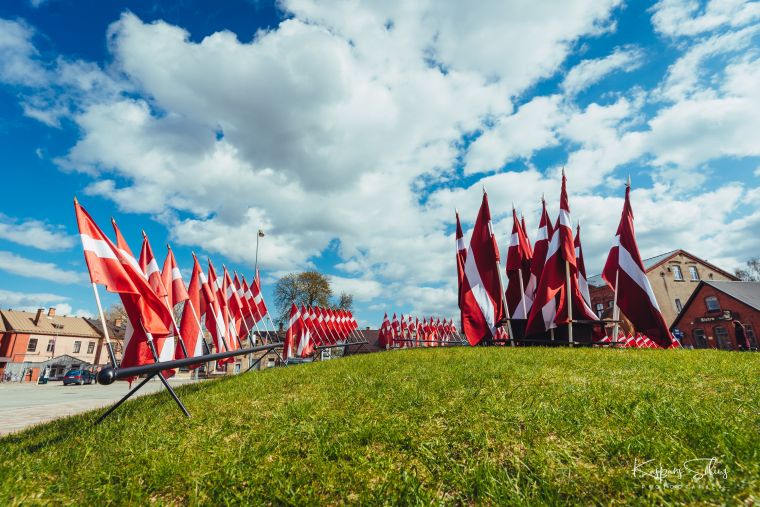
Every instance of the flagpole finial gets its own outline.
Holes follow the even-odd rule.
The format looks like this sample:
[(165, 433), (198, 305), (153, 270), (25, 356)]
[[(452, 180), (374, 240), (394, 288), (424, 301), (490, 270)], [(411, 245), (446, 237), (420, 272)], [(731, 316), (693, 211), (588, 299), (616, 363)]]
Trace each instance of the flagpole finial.
[(168, 250), (171, 250), (171, 247), (169, 243), (167, 241), (166, 245)]
[(482, 186), (484, 196), (486, 194), (486, 190), (485, 185)]
[(627, 178), (627, 182), (626, 185), (629, 189), (631, 186), (631, 180), (630, 173)]
[(73, 198), (73, 200), (75, 205), (79, 205), (78, 198), (77, 200), (76, 194)]
[(142, 233), (143, 237), (146, 238), (147, 238), (147, 234), (145, 232), (143, 228)]
[(565, 167), (563, 164), (562, 171), (562, 176), (564, 179), (565, 175)]

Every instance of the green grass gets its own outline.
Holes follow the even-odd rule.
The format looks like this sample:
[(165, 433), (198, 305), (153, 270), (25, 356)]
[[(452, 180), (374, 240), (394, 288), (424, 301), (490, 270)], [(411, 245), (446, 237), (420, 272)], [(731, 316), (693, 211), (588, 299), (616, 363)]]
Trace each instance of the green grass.
[[(582, 504), (750, 504), (760, 502), (760, 355), (704, 351), (459, 348), (398, 351), (246, 374), (177, 390), (194, 417), (185, 420), (165, 393), (130, 401), (100, 427), (92, 427), (95, 412), (60, 420), (0, 439), (0, 504), (173, 504), (206, 505), (249, 504)], [(646, 469), (682, 467), (687, 459), (717, 457), (716, 474), (696, 480), (690, 472), (661, 481), (632, 474), (635, 462), (653, 460)]]

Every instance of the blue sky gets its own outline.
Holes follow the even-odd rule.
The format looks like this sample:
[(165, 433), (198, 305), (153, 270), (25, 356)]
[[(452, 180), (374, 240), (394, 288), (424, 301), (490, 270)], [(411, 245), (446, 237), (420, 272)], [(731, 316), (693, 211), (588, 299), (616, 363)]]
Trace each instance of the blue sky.
[(635, 2), (583, 0), (568, 2), (481, 1), (477, 9), (466, 9), (453, 2), (315, 2), (311, 0), (200, 2), (99, 2), (19, 0), (0, 4), (0, 156), (5, 191), (0, 202), (0, 307), (56, 306), (65, 313), (92, 314), (95, 310), (73, 216), (72, 199), (75, 195), (109, 234), (108, 219), (114, 215), (135, 252), (145, 229), (159, 257), (171, 242), (182, 268), (189, 270), (191, 250), (250, 276), (253, 270), (256, 229), (266, 229), (259, 256), (267, 297), (273, 281), (284, 273), (313, 267), (333, 277), (334, 288), (354, 294), (357, 318), (377, 326), (384, 311), (449, 316), (456, 310), (453, 211), (458, 206), (467, 230), (475, 218), (482, 184), (488, 188), (496, 230), (505, 249), (512, 203), (525, 213), (530, 235), (534, 235), (542, 192), (556, 214), (561, 166), (567, 169), (573, 218), (581, 221), (588, 270), (597, 273), (611, 244), (621, 207), (622, 183), (630, 173), (640, 246), (645, 257), (681, 247), (730, 270), (760, 252), (760, 36), (760, 3), (734, 0)]

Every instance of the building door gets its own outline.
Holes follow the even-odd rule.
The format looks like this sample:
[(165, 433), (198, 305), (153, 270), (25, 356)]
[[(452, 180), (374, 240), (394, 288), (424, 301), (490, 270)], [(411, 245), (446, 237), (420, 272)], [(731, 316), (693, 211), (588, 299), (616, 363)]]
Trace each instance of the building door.
[(715, 326), (714, 330), (717, 348), (721, 350), (730, 350), (733, 348), (729, 340), (729, 336), (727, 328), (720, 326)]
[(693, 334), (694, 339), (695, 343), (695, 348), (699, 349), (703, 349), (708, 348), (708, 345), (704, 330), (702, 329), (694, 329)]

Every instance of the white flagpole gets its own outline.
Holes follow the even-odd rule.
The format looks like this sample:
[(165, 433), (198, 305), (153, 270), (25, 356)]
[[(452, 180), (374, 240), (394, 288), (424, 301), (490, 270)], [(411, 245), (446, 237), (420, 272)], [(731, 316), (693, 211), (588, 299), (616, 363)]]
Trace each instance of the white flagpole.
[(566, 260), (566, 286), (567, 298), (568, 312), (569, 322), (568, 333), (569, 343), (570, 347), (573, 347), (574, 340), (573, 339), (573, 325), (572, 302), (572, 297), (570, 291), (570, 274), (569, 261)]
[(616, 346), (616, 343), (618, 339), (619, 321), (619, 309), (617, 305), (619, 281), (619, 269), (620, 268), (616, 269), (615, 284), (614, 296), (613, 301), (613, 318), (614, 322), (612, 342), (613, 342), (612, 347)]
[(500, 288), (502, 303), (504, 307), (506, 315), (508, 331), (510, 339), (510, 345), (514, 348), (514, 336), (511, 325), (511, 319), (508, 306), (506, 301), (506, 297), (503, 286), (502, 274), (500, 264), (497, 260), (496, 264), (496, 268), (499, 275), (499, 280)]
[(101, 322), (103, 328), (106, 345), (111, 364), (115, 369), (117, 366), (115, 356), (110, 339), (107, 327), (106, 321), (99, 296), (99, 294), (96, 283), (92, 282), (92, 286)]

